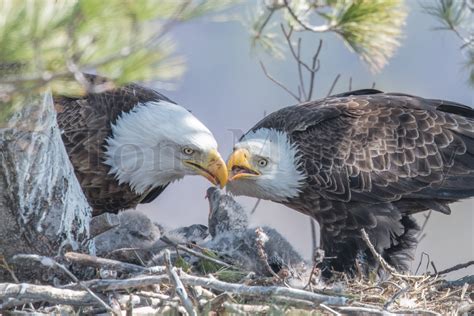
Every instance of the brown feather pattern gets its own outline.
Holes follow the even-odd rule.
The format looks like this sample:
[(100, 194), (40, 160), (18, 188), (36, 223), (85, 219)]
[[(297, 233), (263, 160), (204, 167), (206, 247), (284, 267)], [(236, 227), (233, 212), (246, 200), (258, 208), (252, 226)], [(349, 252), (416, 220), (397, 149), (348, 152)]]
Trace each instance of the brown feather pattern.
[(298, 197), (290, 199), (285, 204), (318, 220), (322, 230), (322, 246), (328, 256), (336, 256), (335, 260), (328, 260), (327, 267), (338, 270), (352, 270), (355, 259), (363, 253), (366, 258), (370, 256), (359, 237), (359, 229), (366, 228), (380, 252), (391, 255), (387, 259), (400, 268), (405, 268), (405, 260), (415, 242), (414, 235), (418, 227), (409, 214), (429, 209), (450, 213), (448, 203), (474, 195), (474, 111), (468, 107), (451, 102), (425, 99), (408, 95), (383, 93), (373, 90), (364, 90), (343, 94), (282, 109), (267, 116), (251, 129), (272, 128), (285, 131), (301, 157), (300, 169), (308, 178)]
[[(107, 138), (111, 135), (111, 127), (122, 113), (130, 112), (138, 103), (163, 100), (173, 102), (156, 91), (135, 84), (131, 84), (118, 88), (112, 89), (102, 93), (92, 93), (79, 97), (54, 96), (55, 108), (60, 109), (57, 113), (57, 120), (62, 133), (62, 137), (65, 147), (75, 171), (76, 176), (88, 201), (93, 209), (93, 216), (99, 215), (104, 212), (111, 212), (116, 213), (121, 210), (135, 207), (141, 200), (151, 201), (163, 191), (166, 186), (159, 187), (148, 193), (148, 197), (139, 195), (132, 191), (127, 184), (118, 184), (113, 175), (108, 174), (110, 167), (104, 164), (105, 159), (104, 152)], [(92, 83), (102, 83), (106, 80), (97, 76), (87, 75), (88, 80)]]

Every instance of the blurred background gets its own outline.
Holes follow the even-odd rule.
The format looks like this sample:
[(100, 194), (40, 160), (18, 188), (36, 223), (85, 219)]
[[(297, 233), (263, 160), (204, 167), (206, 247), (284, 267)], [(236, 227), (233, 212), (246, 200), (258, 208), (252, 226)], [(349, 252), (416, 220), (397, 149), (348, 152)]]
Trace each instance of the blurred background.
[[(235, 140), (265, 115), (282, 107), (297, 103), (293, 98), (266, 78), (259, 64), (260, 59), (272, 75), (296, 91), (298, 75), (294, 60), (287, 55), (287, 59), (279, 60), (265, 54), (252, 51), (250, 47), (250, 37), (247, 26), (232, 18), (226, 22), (217, 23), (209, 19), (202, 19), (175, 26), (170, 32), (178, 44), (178, 52), (186, 57), (187, 71), (173, 91), (163, 90), (163, 86), (156, 87), (176, 102), (187, 107), (213, 132), (219, 143), (221, 153), (226, 157), (230, 154)], [(342, 74), (333, 93), (343, 92), (349, 90), (349, 78), (352, 77), (352, 89), (370, 88), (374, 82), (377, 89), (388, 92), (400, 92), (431, 98), (447, 99), (473, 107), (474, 94), (467, 81), (468, 74), (462, 69), (465, 61), (459, 49), (460, 43), (453, 33), (432, 30), (438, 25), (433, 17), (424, 13), (418, 1), (407, 1), (409, 13), (401, 46), (385, 68), (376, 75), (333, 34), (303, 34), (303, 57), (310, 58), (317, 47), (319, 37), (325, 41), (320, 55), (321, 67), (316, 77), (315, 98), (325, 97), (336, 75)], [(474, 199), (452, 205), (453, 213), (449, 216), (433, 213), (425, 229), (426, 236), (419, 245), (413, 267), (415, 271), (423, 252), (427, 254), (439, 270), (474, 258)], [(148, 215), (155, 221), (170, 228), (200, 223), (207, 225), (208, 203), (204, 198), (206, 188), (210, 185), (201, 177), (187, 177), (181, 181), (173, 184), (151, 204), (142, 205), (137, 208)], [(311, 253), (310, 225), (307, 217), (276, 203), (262, 201), (252, 217), (253, 226), (272, 226), (284, 235), (309, 260)], [(254, 2), (233, 7), (226, 13), (231, 16), (239, 14), (245, 16), (254, 8)], [(250, 211), (257, 200), (251, 198), (237, 197), (236, 199)], [(474, 272), (472, 265), (470, 271), (458, 271), (451, 277), (462, 276)], [(425, 216), (419, 214), (418, 219), (421, 224)], [(424, 272), (425, 260), (420, 271)]]

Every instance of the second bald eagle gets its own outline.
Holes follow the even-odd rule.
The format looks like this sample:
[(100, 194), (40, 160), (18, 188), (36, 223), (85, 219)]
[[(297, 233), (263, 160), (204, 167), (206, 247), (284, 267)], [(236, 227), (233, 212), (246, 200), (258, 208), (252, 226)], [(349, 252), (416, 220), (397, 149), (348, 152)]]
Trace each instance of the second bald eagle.
[(321, 100), (284, 108), (271, 114), (258, 123), (237, 143), (227, 165), (231, 175), (228, 187), (232, 193), (271, 200), (313, 217), (319, 222), (321, 230), (321, 246), (328, 258), (325, 262), (326, 271), (353, 271), (356, 259), (374, 264), (374, 260), (361, 237), (361, 228), (365, 229), (378, 250), (390, 263), (403, 270), (416, 242), (415, 235), (419, 229), (411, 214), (430, 209), (450, 214), (449, 203), (474, 196), (474, 109), (448, 101), (426, 99), (409, 95), (385, 93), (374, 90), (361, 90), (334, 96)]
[[(93, 215), (109, 212), (116, 213), (121, 210), (135, 207), (139, 203), (151, 202), (171, 183), (187, 175), (202, 175), (214, 184), (226, 185), (227, 173), (225, 164), (218, 152), (216, 140), (210, 131), (195, 117), (188, 111), (154, 90), (135, 84), (130, 84), (125, 86), (113, 88), (100, 93), (89, 93), (78, 97), (54, 96), (58, 124), (62, 132), (62, 138), (80, 184), (85, 195), (93, 210)], [(85, 75), (92, 85), (112, 84), (104, 78), (92, 75)]]

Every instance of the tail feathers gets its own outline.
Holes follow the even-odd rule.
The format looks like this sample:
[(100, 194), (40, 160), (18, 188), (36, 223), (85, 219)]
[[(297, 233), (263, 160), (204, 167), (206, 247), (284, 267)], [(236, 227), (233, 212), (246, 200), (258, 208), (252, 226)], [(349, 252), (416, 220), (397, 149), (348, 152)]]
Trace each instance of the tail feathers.
[(389, 248), (384, 251), (383, 256), (386, 261), (397, 269), (403, 271), (408, 270), (409, 266), (409, 262), (413, 260), (414, 256), (414, 252), (418, 241), (416, 236), (420, 230), (420, 228), (413, 217), (408, 215), (409, 216), (403, 216), (400, 222), (404, 228), (404, 232), (399, 236), (395, 236), (393, 245)]
[[(400, 215), (399, 211), (394, 210), (393, 214), (385, 216), (377, 216), (377, 226), (372, 229), (366, 229), (371, 241), (378, 253), (380, 253), (386, 261), (400, 271), (406, 271), (409, 266), (409, 262), (413, 259), (417, 241), (416, 236), (420, 229), (413, 217), (409, 215)], [(356, 231), (348, 232), (341, 240), (341, 236), (335, 238), (329, 234), (324, 234), (324, 228), (321, 236), (323, 249), (328, 258), (323, 261), (322, 266), (323, 277), (329, 278), (332, 274), (331, 271), (338, 271), (347, 273), (354, 276), (359, 271), (368, 275), (378, 266), (378, 262), (371, 252), (367, 245)]]

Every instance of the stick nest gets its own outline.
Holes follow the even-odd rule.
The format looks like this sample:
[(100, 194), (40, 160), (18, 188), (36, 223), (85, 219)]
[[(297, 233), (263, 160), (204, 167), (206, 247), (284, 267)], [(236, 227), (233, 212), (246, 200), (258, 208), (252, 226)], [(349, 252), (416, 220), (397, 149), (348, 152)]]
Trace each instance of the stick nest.
[[(69, 282), (40, 285), (40, 282), (20, 283), (11, 266), (4, 262), (2, 267), (13, 275), (16, 282), (0, 284), (0, 311), (12, 313), (34, 312), (39, 313), (99, 313), (137, 315), (184, 313), (191, 315), (215, 313), (224, 314), (286, 314), (290, 313), (336, 315), (345, 314), (358, 315), (367, 313), (389, 315), (401, 314), (448, 315), (468, 314), (474, 310), (473, 275), (456, 281), (447, 281), (439, 275), (417, 275), (399, 274), (388, 271), (383, 275), (358, 276), (352, 277), (339, 273), (330, 280), (324, 282), (318, 278), (319, 270), (314, 267), (306, 286), (299, 288), (293, 287), (286, 282), (287, 274), (283, 273), (269, 277), (260, 277), (227, 267), (222, 267), (216, 272), (204, 274), (189, 270), (185, 273), (176, 259), (173, 263), (169, 253), (165, 254), (165, 265), (148, 267), (76, 253), (67, 253), (63, 258), (48, 258), (35, 255), (19, 255), (13, 260), (15, 265), (35, 262), (38, 266), (57, 272), (58, 278), (65, 277)], [(71, 272), (82, 270), (96, 270), (92, 277), (82, 280)]]

